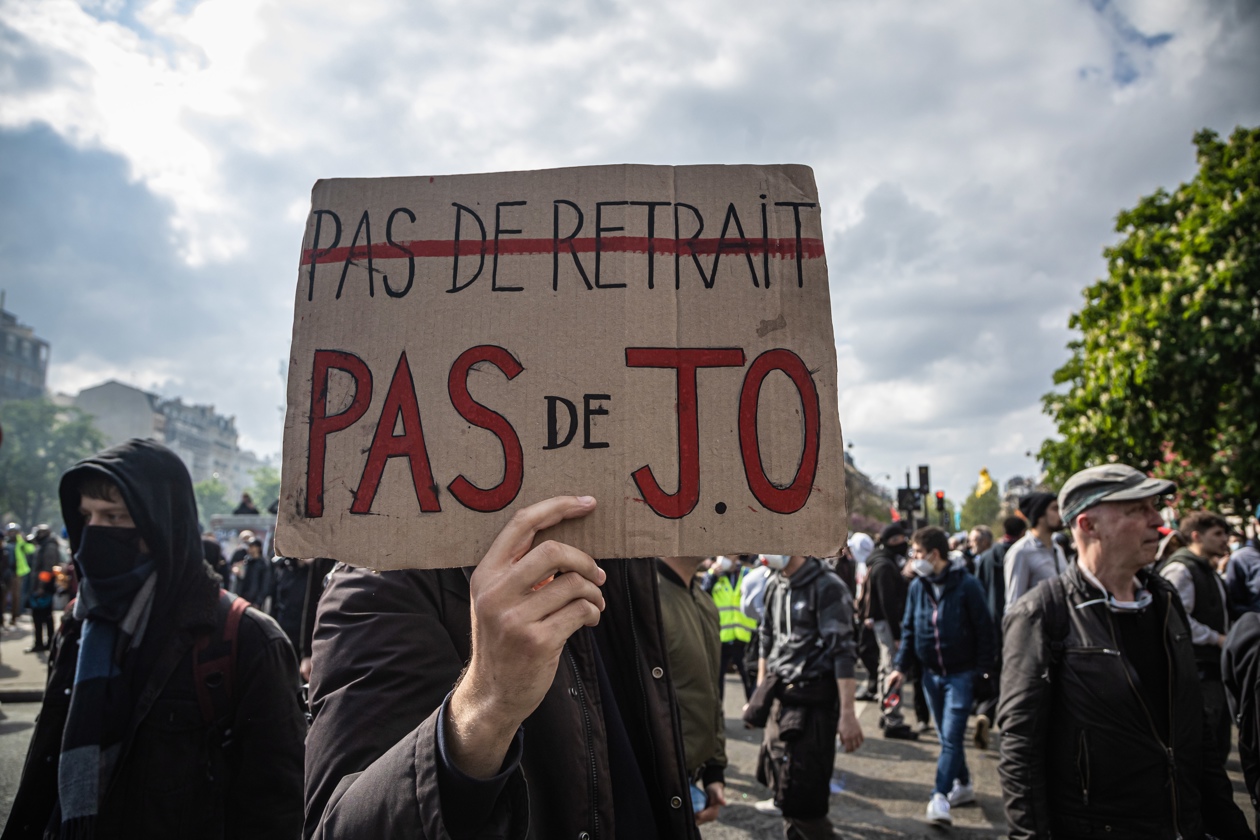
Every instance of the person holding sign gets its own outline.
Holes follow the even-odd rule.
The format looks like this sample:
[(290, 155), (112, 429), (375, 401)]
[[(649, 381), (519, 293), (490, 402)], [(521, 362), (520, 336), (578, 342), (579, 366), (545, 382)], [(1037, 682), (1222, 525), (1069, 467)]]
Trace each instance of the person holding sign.
[(618, 838), (696, 838), (674, 693), (670, 682), (654, 563), (649, 560), (595, 560), (578, 548), (547, 540), (535, 545), (536, 534), (561, 522), (586, 516), (596, 508), (593, 497), (555, 497), (517, 510), (475, 569), (376, 571), (338, 565), (321, 600), (313, 648), (312, 707), (314, 718), (306, 748), (306, 836), (321, 838), (406, 836), (415, 838), (536, 837), (593, 838), (610, 829)]

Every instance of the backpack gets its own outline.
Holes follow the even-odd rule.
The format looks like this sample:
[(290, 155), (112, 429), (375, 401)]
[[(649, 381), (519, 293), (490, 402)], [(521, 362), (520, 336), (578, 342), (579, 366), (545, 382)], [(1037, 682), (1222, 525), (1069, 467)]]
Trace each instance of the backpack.
[(245, 599), (221, 589), (216, 608), (216, 629), (200, 635), (194, 643), (193, 664), (194, 685), (203, 719), (206, 724), (221, 728), (222, 743), (225, 747), (231, 740), (230, 720), (235, 706), (235, 683), (240, 619), (251, 604)]

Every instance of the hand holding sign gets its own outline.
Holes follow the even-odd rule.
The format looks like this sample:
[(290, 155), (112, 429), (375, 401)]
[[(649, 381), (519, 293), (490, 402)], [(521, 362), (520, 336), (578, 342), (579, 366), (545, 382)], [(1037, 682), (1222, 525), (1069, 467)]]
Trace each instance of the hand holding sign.
[(536, 709), (554, 680), (559, 657), (568, 638), (581, 627), (597, 625), (605, 603), (599, 588), (606, 576), (590, 556), (571, 546), (549, 541), (533, 546), (537, 533), (562, 521), (585, 516), (596, 508), (591, 497), (558, 497), (518, 510), (500, 533), (471, 578), (472, 657), (448, 704), (447, 743), (453, 761), (464, 773), (485, 779), (497, 773), (519, 725)]

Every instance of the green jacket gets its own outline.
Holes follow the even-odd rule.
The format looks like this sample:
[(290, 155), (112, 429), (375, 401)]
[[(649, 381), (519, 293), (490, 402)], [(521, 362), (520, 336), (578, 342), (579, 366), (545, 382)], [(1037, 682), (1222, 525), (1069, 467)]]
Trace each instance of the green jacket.
[(723, 780), (726, 764), (724, 715), (719, 691), (721, 650), (717, 608), (695, 579), (684, 583), (666, 564), (658, 562), (659, 589), (662, 621), (667, 647), (667, 661), (679, 708), (686, 768), (693, 779), (699, 776), (704, 785)]
[(35, 546), (31, 543), (23, 536), (19, 534), (14, 542), (10, 543), (10, 547), (13, 552), (15, 559), (15, 573), (20, 578), (25, 577), (30, 571), (29, 560), (30, 555), (35, 551)]

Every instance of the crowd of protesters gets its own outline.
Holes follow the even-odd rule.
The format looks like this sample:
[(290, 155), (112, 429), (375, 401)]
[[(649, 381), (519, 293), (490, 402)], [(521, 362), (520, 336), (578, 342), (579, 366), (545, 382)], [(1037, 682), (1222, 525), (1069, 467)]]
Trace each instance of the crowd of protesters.
[[(1054, 493), (1029, 492), (998, 538), (985, 526), (960, 534), (891, 524), (875, 537), (856, 533), (838, 557), (754, 555), (595, 560), (576, 547), (534, 539), (540, 531), (595, 509), (590, 497), (556, 497), (519, 508), (476, 568), (374, 571), (326, 560), (274, 557), (261, 538), (245, 530), (225, 548), (200, 528), (189, 474), (175, 455), (155, 442), (134, 440), (81, 462), (62, 477), (60, 498), (71, 563), (48, 527), (8, 529), (0, 591), (11, 626), (28, 609), (35, 628), (34, 650), (48, 656), (47, 690), (3, 839), (24, 837), (566, 837), (693, 838), (726, 807), (724, 685), (733, 671), (743, 691), (745, 725), (764, 730), (756, 776), (773, 794), (757, 810), (781, 815), (788, 840), (832, 839), (830, 783), (838, 753), (863, 747), (858, 702), (877, 702), (883, 738), (914, 741), (934, 727), (941, 750), (924, 819), (943, 826), (975, 798), (964, 733), (974, 719), (974, 749), (996, 747), (1010, 837), (1254, 838), (1233, 797), (1224, 762), (1236, 738), (1252, 804), (1260, 802), (1256, 692), (1260, 669), (1260, 521), (1248, 521), (1249, 539), (1216, 513), (1190, 512), (1172, 532), (1156, 507), (1173, 486), (1117, 463), (1083, 470)], [(70, 600), (54, 633), (57, 596)], [(912, 690), (915, 725), (901, 701)], [(859, 661), (870, 678), (858, 688)]]

